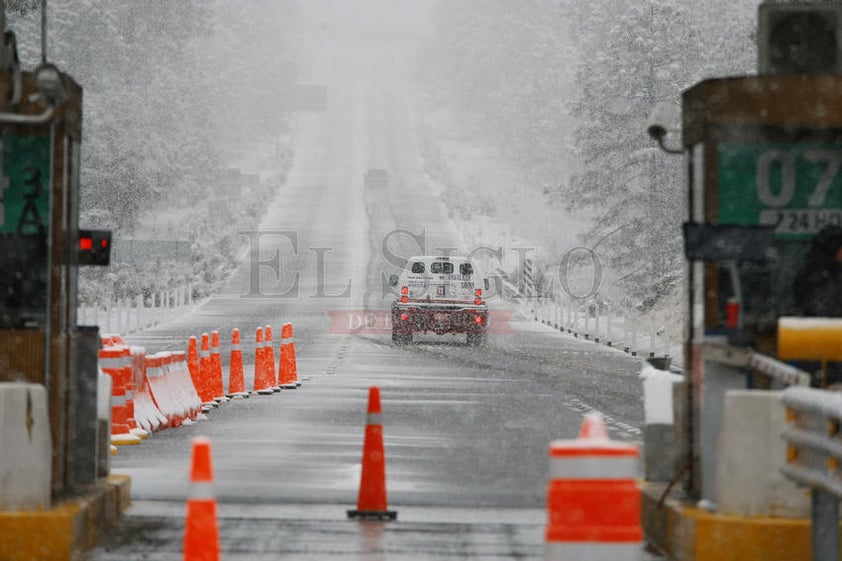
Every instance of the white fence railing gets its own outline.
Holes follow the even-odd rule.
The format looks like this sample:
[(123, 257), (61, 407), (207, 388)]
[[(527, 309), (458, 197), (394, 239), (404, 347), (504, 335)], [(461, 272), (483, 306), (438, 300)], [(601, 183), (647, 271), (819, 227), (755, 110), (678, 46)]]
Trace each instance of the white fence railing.
[(77, 311), (77, 323), (81, 325), (98, 325), (102, 333), (110, 333), (114, 332), (125, 334), (139, 331), (165, 322), (178, 316), (193, 306), (192, 295), (192, 286), (184, 285), (172, 289), (158, 292), (153, 294), (147, 299), (140, 295), (133, 298), (112, 300), (96, 305), (81, 305)]
[(577, 337), (622, 350), (634, 356), (650, 357), (668, 357), (672, 360), (681, 358), (681, 346), (683, 342), (682, 324), (672, 312), (651, 310), (645, 313), (613, 308), (607, 305), (557, 298), (529, 298), (514, 296), (509, 298), (520, 313), (531, 319)]
[(531, 319), (577, 337), (622, 350), (634, 356), (668, 358), (672, 364), (683, 360), (684, 324), (681, 316), (680, 301), (665, 305), (660, 309), (641, 310), (624, 308), (594, 299), (575, 299), (557, 288), (541, 291), (534, 285), (531, 263), (525, 263), (519, 286), (507, 279), (508, 275), (501, 269), (495, 269), (499, 291), (503, 298), (513, 303), (517, 311)]

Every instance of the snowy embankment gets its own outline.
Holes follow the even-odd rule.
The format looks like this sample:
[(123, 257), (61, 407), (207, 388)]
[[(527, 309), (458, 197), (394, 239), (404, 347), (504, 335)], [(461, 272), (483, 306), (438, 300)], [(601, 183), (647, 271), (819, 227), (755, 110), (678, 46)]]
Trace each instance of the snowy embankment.
[[(544, 282), (543, 298), (530, 297), (522, 292), (513, 299), (522, 314), (555, 329), (644, 356), (671, 356), (673, 365), (682, 363), (683, 317), (683, 287), (680, 283), (652, 305), (640, 306), (610, 283), (611, 271), (604, 271), (595, 279), (593, 265), (569, 266), (577, 253), (600, 257), (579, 243), (580, 235), (588, 228), (589, 216), (571, 214), (558, 206), (550, 204), (542, 192), (529, 184), (526, 172), (520, 170), (495, 148), (463, 133), (453, 116), (441, 110), (431, 110), (419, 104), (418, 135), (425, 171), (436, 185), (452, 219), (460, 229), (468, 251), (482, 247), (502, 249), (503, 258), (496, 268), (504, 275), (506, 286), (524, 289), (523, 259), (529, 259)], [(533, 287), (533, 293), (541, 291)]]

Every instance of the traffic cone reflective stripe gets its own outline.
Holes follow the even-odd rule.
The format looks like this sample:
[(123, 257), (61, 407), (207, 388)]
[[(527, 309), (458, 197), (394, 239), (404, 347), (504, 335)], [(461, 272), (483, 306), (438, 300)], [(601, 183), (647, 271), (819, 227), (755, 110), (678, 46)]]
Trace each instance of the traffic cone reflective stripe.
[(244, 371), (240, 335), (240, 331), (235, 327), (232, 332), (232, 341), (229, 365), (229, 385), (228, 396), (236, 398), (243, 398), (249, 395), (245, 389)]
[(211, 393), (214, 401), (221, 402), (228, 401), (224, 391), (223, 371), (220, 347), (219, 332), (215, 330), (211, 334), (210, 364), (211, 374), (210, 384), (211, 386)]
[(385, 473), (385, 454), (382, 431), (380, 395), (379, 387), (374, 386), (369, 389), (369, 396), (366, 427), (363, 450), (361, 479), (356, 510), (347, 510), (348, 518), (379, 520), (396, 520), (397, 512), (387, 510), (387, 499)]
[(256, 328), (256, 344), (255, 353), (254, 376), (254, 382), (253, 391), (263, 395), (268, 395), (274, 393), (273, 386), (275, 381), (268, 378), (268, 371), (265, 364), (266, 360), (266, 349), (263, 339), (263, 331), (261, 327)]
[(206, 437), (196, 437), (193, 441), (190, 480), (190, 495), (187, 502), (187, 511), (185, 524), (184, 545), (184, 561), (218, 561), (220, 557), (220, 543), (217, 519), (217, 506), (213, 490), (213, 477), (211, 459), (211, 447), (210, 440)]
[(545, 561), (560, 561), (574, 558), (619, 561), (638, 559), (641, 551), (643, 536), (640, 518), (641, 500), (636, 478), (639, 450), (634, 444), (612, 441), (607, 434), (601, 416), (592, 413), (586, 416), (578, 440), (555, 440), (549, 446), (550, 468), (547, 502), (548, 522), (546, 528)]
[(285, 323), (282, 327), (282, 331), (278, 373), (280, 386), (285, 389), (293, 389), (300, 386), (300, 382), (298, 381), (294, 342), (293, 339), (293, 328), (291, 323)]

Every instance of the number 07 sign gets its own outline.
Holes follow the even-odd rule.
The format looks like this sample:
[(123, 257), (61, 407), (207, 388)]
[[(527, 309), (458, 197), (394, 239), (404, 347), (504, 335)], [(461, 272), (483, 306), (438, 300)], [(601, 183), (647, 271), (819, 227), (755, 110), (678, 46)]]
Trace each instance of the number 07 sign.
[(721, 223), (775, 226), (776, 237), (780, 239), (807, 239), (826, 225), (842, 225), (842, 144), (808, 143), (718, 143), (717, 152), (718, 218)]

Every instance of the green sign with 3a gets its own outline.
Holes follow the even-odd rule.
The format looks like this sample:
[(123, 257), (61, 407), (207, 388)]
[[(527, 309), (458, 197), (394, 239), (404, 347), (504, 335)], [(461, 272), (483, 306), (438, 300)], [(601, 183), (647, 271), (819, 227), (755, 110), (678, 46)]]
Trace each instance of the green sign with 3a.
[(0, 136), (0, 200), (0, 234), (46, 234), (49, 229), (49, 177), (50, 147), (49, 138), (45, 136)]

